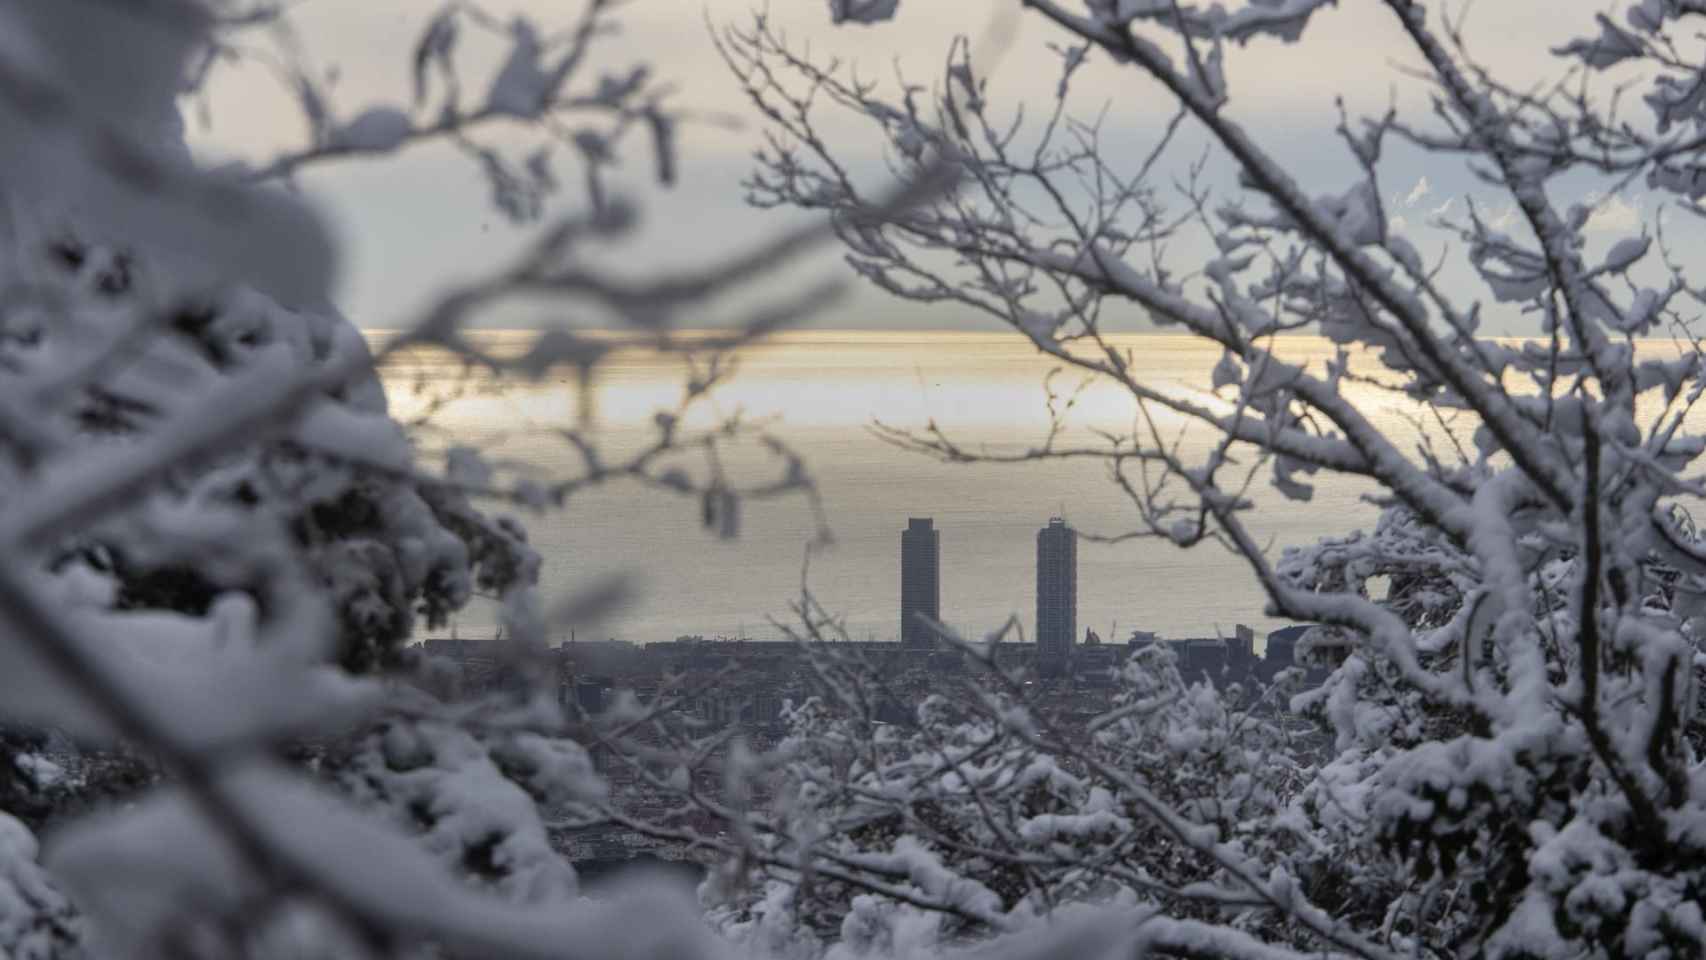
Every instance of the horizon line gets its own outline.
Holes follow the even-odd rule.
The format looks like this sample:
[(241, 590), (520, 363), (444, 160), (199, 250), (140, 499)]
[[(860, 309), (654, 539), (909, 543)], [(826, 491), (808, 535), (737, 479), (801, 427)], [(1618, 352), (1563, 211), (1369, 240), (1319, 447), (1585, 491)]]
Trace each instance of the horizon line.
[[(954, 337), (1024, 340), (1023, 334), (1015, 330), (974, 330), (951, 328), (877, 327), (801, 327), (776, 330), (755, 338), (751, 344), (756, 346), (788, 337), (870, 335), (925, 337)], [(1105, 331), (1103, 336), (1111, 338), (1147, 337), (1198, 340), (1208, 345), (1214, 342), (1199, 334), (1168, 329)], [(553, 328), (534, 326), (499, 327), (467, 327), (461, 332), (474, 335), (529, 334)], [(739, 328), (684, 328), (667, 331), (672, 337), (725, 337), (738, 332)], [(647, 331), (618, 327), (575, 328), (572, 333), (590, 337), (626, 335), (644, 336)], [(1508, 334), (1477, 337), (1477, 340), (1496, 342), (1521, 342), (1543, 339), (1544, 333)], [(357, 330), (366, 337), (392, 335), (407, 331), (406, 327), (358, 326)], [(1317, 332), (1281, 331), (1270, 335), (1280, 339), (1329, 339)], [(1632, 337), (1637, 342), (1670, 343), (1679, 342), (1676, 336)], [(1078, 337), (1062, 342), (1070, 343), (1089, 339)], [(1362, 350), (1374, 349), (1369, 344), (1359, 344)]]

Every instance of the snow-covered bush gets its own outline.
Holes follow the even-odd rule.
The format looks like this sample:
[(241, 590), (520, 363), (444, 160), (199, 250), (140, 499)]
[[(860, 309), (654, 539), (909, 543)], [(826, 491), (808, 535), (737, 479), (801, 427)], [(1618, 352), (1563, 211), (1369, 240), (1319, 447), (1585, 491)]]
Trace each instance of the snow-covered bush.
[[(1282, 163), (1253, 124), (1242, 81), (1273, 82), (1334, 11), (1326, 0), (1213, 4), (1034, 0), (1023, 6), (1054, 29), (1062, 67), (1056, 102), (1035, 124), (1000, 110), (970, 41), (954, 44), (936, 84), (894, 91), (791, 46), (762, 14), (721, 34), (724, 56), (772, 126), (749, 186), (756, 204), (827, 212), (862, 277), (899, 298), (965, 307), (995, 318), (1061, 364), (1128, 397), (1133, 426), (1090, 434), (1059, 418), (1042, 442), (1018, 452), (961, 444), (940, 424), (918, 433), (880, 427), (896, 444), (957, 463), (1099, 456), (1136, 508), (1138, 530), (1185, 547), (1214, 542), (1240, 553), (1266, 593), (1270, 614), (1313, 625), (1299, 652), (1334, 669), (1326, 684), (1288, 704), (1332, 725), (1335, 753), (1241, 837), (1195, 820), (1244, 792), (1238, 769), (1212, 770), (1191, 796), (1167, 795), (1164, 770), (1133, 775), (1128, 791), (1154, 800), (1121, 815), (1173, 839), (1182, 859), (1150, 897), (1160, 910), (1130, 915), (1130, 942), (1197, 956), (1684, 957), (1706, 952), (1700, 897), (1706, 796), (1699, 715), (1706, 552), (1683, 511), (1706, 494), (1692, 466), (1706, 447), (1695, 405), (1703, 393), (1693, 239), (1675, 239), (1706, 191), (1698, 3), (1644, 0), (1582, 24), (1589, 34), (1551, 51), (1566, 80), (1536, 83), (1471, 57), (1474, 19), (1410, 0), (1382, 3), (1430, 114), (1328, 115), (1352, 172), (1342, 183)], [(1272, 556), (1249, 516), (1279, 501), (1309, 501), (1324, 474), (1365, 489), (1384, 511), (1375, 528)], [(887, 217), (872, 214), (853, 146), (827, 112), (838, 110), (880, 143), (893, 170), (950, 162), (962, 175), (952, 196)], [(1196, 394), (1142, 381), (1110, 318), (1122, 310), (1213, 345), (1223, 354)], [(1067, 99), (1087, 68), (1127, 78), (1120, 91), (1153, 91), (1177, 108), (1149, 146), (1127, 155), (1109, 117), (1075, 123)], [(1426, 232), (1401, 222), (1384, 186), (1402, 157), (1422, 154), (1434, 179), (1475, 184), (1461, 216), (1440, 207)], [(1631, 226), (1598, 215), (1613, 196), (1636, 187), (1651, 218)], [(1315, 331), (1336, 345), (1327, 357), (1300, 362), (1283, 334)], [(835, 5), (834, 18), (881, 26), (897, 4)], [(1032, 741), (1027, 710), (993, 711), (1005, 738)], [(1540, 334), (1519, 343), (1482, 335), (1488, 319)], [(1215, 147), (1209, 160), (1170, 158), (1194, 137)], [(883, 764), (844, 781), (876, 792)], [(1218, 912), (1191, 914), (1185, 896), (1218, 899)], [(930, 791), (916, 783), (917, 796), (883, 801), (912, 810)], [(1212, 174), (1217, 159), (1234, 168), (1236, 185)], [(1057, 762), (1085, 748), (1049, 746)]]
[[(583, 469), (551, 477), (513, 475), (458, 447), (440, 471), (389, 413), (375, 367), (406, 350), (447, 350), (496, 374), (539, 378), (565, 366), (586, 382), (602, 358), (631, 349), (677, 351), (699, 372), (683, 404), (702, 399), (730, 370), (727, 353), (825, 301), (825, 287), (740, 317), (726, 337), (683, 343), (671, 338), (679, 314), (768, 270), (828, 231), (813, 226), (654, 283), (628, 272), (614, 285), (581, 251), (624, 238), (639, 211), (603, 185), (625, 142), (645, 137), (658, 182), (675, 180), (674, 117), (649, 69), (591, 75), (595, 42), (614, 27), (612, 4), (589, 2), (561, 35), (525, 16), (503, 24), (469, 3), (447, 3), (412, 49), (415, 104), (355, 103), (300, 63), (286, 8), (215, 0), (140, 4), (4, 0), (0, 4), (0, 542), (0, 953), (29, 958), (77, 955), (150, 957), (475, 955), (538, 956), (706, 955), (715, 948), (688, 904), (642, 890), (600, 906), (576, 901), (573, 870), (549, 845), (544, 810), (595, 817), (604, 789), (557, 707), (555, 677), (537, 657), (554, 610), (572, 616), (611, 600), (609, 584), (548, 604), (533, 593), (541, 562), (505, 508), (549, 509), (582, 485), (632, 478), (715, 505), (728, 534), (742, 490), (667, 461), (680, 443), (709, 451), (746, 428), (716, 424), (701, 435), (676, 426), (683, 410), (664, 411), (635, 458), (605, 458), (586, 422), (564, 427)], [(414, 325), (374, 349), (330, 303), (338, 259), (317, 211), (280, 182), (311, 166), (357, 155), (375, 159), (430, 139), (455, 141), (491, 184), (494, 204), (521, 225), (546, 221), (517, 260), (431, 300)], [(258, 56), (301, 105), (310, 137), (298, 151), (207, 168), (184, 147), (176, 104), (216, 83), (227, 64)], [(462, 703), (434, 697), (404, 644), (418, 625), (439, 623), (479, 593), (502, 608), (517, 687)], [(631, 333), (590, 339), (569, 329), (542, 330), (521, 355), (490, 356), (461, 329), (487, 308), (521, 292), (583, 306)], [(488, 29), (508, 50), (482, 99), (466, 103), (459, 34)], [(561, 196), (551, 169), (553, 144), (565, 129), (588, 186), (586, 197)], [(774, 495), (810, 487), (801, 463), (778, 444), (786, 476), (756, 486)]]
[[(541, 812), (579, 801), (583, 806), (597, 803), (605, 793), (583, 750), (570, 740), (502, 727), (474, 732), (447, 720), (390, 717), (355, 742), (347, 755), (328, 762), (340, 784), (359, 800), (392, 813), (401, 829), (414, 834), (452, 871), (465, 874), (477, 884), (522, 902), (546, 904), (570, 899), (575, 891), (575, 873), (550, 844)], [(555, 718), (541, 710), (545, 723)]]
[(64, 896), (47, 877), (37, 863), (37, 841), (29, 829), (9, 814), (0, 811), (0, 952), (16, 960), (50, 960), (67, 955), (81, 940), (81, 920)]
[[(822, 692), (787, 711), (788, 737), (759, 765), (749, 792), (771, 800), (739, 813), (745, 826), (735, 853), (705, 888), (714, 922), (735, 942), (801, 956), (919, 956), (1050, 921), (1063, 906), (1088, 903), (1129, 910), (1167, 905), (1175, 916), (1200, 922), (1225, 910), (1210, 888), (1224, 876), (1194, 848), (1221, 845), (1288, 864), (1299, 874), (1323, 874), (1334, 869), (1301, 805), (1312, 769), (1293, 758), (1307, 753), (1278, 720), (1271, 696), (1235, 707), (1208, 683), (1186, 684), (1165, 647), (1137, 652), (1118, 672), (1113, 708), (1081, 726), (1066, 721), (1033, 686), (986, 663), (958, 688), (930, 695), (904, 723), (877, 721), (871, 708), (888, 697), (887, 685), (854, 660), (808, 645)], [(1173, 821), (1159, 822), (1151, 812), (1158, 804), (1175, 812)]]
[[(165, 422), (174, 391), (229, 383), (271, 362), (305, 371), (346, 366), (363, 372), (325, 389), (301, 424), (174, 470), (153, 509), (163, 514), (225, 509), (284, 525), (300, 547), (299, 559), (328, 589), (338, 618), (337, 661), (355, 672), (391, 665), (418, 622), (438, 627), (479, 588), (496, 596), (533, 585), (539, 562), (516, 524), (483, 516), (449, 482), (414, 472), (405, 433), (388, 417), (385, 396), (367, 362), (367, 345), (349, 321), (330, 313), (288, 308), (250, 287), (187, 282), (150, 260), (146, 251), (118, 250), (74, 236), (75, 226), (27, 230), (24, 206), (12, 238), (14, 259), (44, 306), (10, 316), (0, 361), (18, 377), (44, 378), (94, 340), (114, 341), (143, 315), (158, 311), (158, 333), (113, 348), (99, 376), (71, 386), (52, 410), (68, 447), (101, 448), (142, 441)], [(48, 563), (112, 609), (170, 611), (202, 618), (227, 591), (263, 598), (265, 571), (254, 571), (252, 583), (233, 578), (219, 552), (186, 548), (126, 517), (70, 537)]]

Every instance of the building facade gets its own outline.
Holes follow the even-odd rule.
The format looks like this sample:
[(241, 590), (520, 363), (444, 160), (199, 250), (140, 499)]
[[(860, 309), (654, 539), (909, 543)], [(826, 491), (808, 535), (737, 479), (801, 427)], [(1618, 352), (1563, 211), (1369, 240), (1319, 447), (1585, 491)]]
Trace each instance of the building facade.
[(1064, 672), (1070, 662), (1076, 631), (1076, 532), (1060, 517), (1050, 519), (1037, 535), (1036, 623), (1035, 630), (1038, 647), (1038, 664), (1041, 671), (1049, 674)]
[(909, 518), (907, 528), (902, 532), (900, 636), (903, 645), (909, 647), (930, 647), (936, 639), (931, 631), (919, 618), (919, 614), (940, 622), (940, 578), (939, 531), (935, 530), (932, 518)]

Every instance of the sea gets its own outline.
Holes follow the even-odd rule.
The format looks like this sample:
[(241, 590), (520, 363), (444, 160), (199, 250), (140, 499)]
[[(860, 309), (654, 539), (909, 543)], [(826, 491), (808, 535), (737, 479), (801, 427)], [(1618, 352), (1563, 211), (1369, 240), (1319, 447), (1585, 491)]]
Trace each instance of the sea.
[[(853, 640), (894, 640), (899, 633), (900, 535), (910, 517), (931, 517), (940, 534), (942, 620), (969, 637), (980, 637), (1015, 617), (1027, 639), (1034, 629), (1036, 533), (1054, 516), (1079, 529), (1077, 624), (1114, 643), (1141, 629), (1172, 638), (1216, 636), (1246, 624), (1262, 633), (1284, 624), (1264, 615), (1264, 597), (1245, 559), (1211, 541), (1184, 550), (1166, 539), (1138, 536), (1145, 528), (1137, 509), (1102, 459), (1087, 457), (1012, 463), (949, 463), (883, 439), (876, 425), (917, 432), (936, 429), (962, 447), (1010, 458), (1048, 444), (1057, 412), (1056, 448), (1102, 449), (1106, 433), (1158, 436), (1188, 461), (1204, 458), (1216, 439), (1210, 431), (1151, 405), (1148, 416), (1115, 384), (1090, 382), (1013, 334), (905, 331), (796, 331), (742, 350), (734, 375), (682, 417), (689, 433), (735, 417), (800, 455), (818, 491), (818, 505), (799, 493), (743, 502), (732, 538), (704, 525), (700, 499), (629, 479), (576, 491), (560, 508), (537, 514), (498, 502), (486, 508), (518, 516), (545, 562), (541, 585), (547, 605), (618, 577), (629, 587), (622, 602), (598, 616), (552, 626), (561, 639), (667, 642), (678, 637), (781, 639), (805, 586)], [(586, 382), (566, 373), (527, 383), (500, 379), (444, 353), (409, 353), (381, 369), (395, 417), (431, 417), (415, 434), (427, 464), (450, 443), (477, 447), (502, 473), (547, 482), (581, 473), (584, 460), (564, 431), (580, 431), (613, 463), (655, 439), (657, 412), (675, 410), (693, 370), (679, 357), (623, 351), (605, 359)], [(1378, 513), (1365, 483), (1322, 474), (1298, 477), (1313, 486), (1309, 500), (1286, 499), (1271, 487), (1272, 470), (1245, 448), (1224, 475), (1249, 481), (1249, 525), (1273, 558), (1289, 547), (1371, 526)], [(1211, 405), (1225, 403), (1208, 389), (1220, 350), (1192, 337), (1136, 333), (1114, 338), (1141, 383)], [(1365, 385), (1351, 385), (1350, 398), (1409, 453), (1426, 439), (1450, 457), (1449, 427), (1467, 447), (1473, 424), (1436, 421), (1402, 396)], [(775, 453), (755, 436), (692, 448), (666, 461), (702, 481), (718, 469), (735, 485), (760, 485), (786, 472)], [(493, 604), (480, 600), (432, 635), (490, 636), (501, 620)], [(1280, 353), (1319, 372), (1336, 348), (1323, 338), (1285, 337)], [(524, 352), (532, 331), (481, 332), (493, 353)], [(1174, 479), (1160, 494), (1186, 502), (1190, 495)], [(1374, 372), (1373, 357), (1358, 356), (1351, 367)], [(1127, 478), (1142, 489), (1142, 469), (1132, 464)]]

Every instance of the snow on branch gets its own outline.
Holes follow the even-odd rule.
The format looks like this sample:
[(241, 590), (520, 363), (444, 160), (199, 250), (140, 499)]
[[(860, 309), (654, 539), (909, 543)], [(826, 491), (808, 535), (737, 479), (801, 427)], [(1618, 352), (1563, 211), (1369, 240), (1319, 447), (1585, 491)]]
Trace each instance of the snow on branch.
[[(838, 917), (807, 896), (814, 857), (848, 866), (853, 849), (895, 854), (903, 840), (962, 858), (979, 882), (1012, 871), (997, 893), (1008, 915), (1112, 898), (1182, 923), (1153, 948), (1191, 955), (1280, 956), (1335, 948), (1349, 955), (1616, 956), (1703, 948), (1697, 916), (1658, 919), (1699, 877), (1692, 855), (1699, 816), (1700, 565), (1706, 558), (1685, 512), (1702, 488), (1685, 466), (1701, 453), (1694, 266), (1655, 219), (1598, 242), (1594, 200), (1641, 181), (1690, 213), (1703, 190), (1698, 50), (1681, 42), (1698, 4), (1651, 0), (1584, 22), (1585, 35), (1554, 50), (1562, 80), (1518, 89), (1470, 54), (1473, 30), (1407, 0), (1385, 2), (1434, 95), (1432, 116), (1330, 117), (1358, 176), (1317, 194), (1235, 117), (1241, 49), (1264, 38), (1297, 41), (1331, 11), (1321, 3), (1090, 3), (1086, 13), (1034, 0), (1064, 67), (1053, 101), (1026, 114), (1000, 106), (965, 40), (950, 46), (935, 84), (886, 87), (789, 44), (760, 16), (720, 34), (726, 60), (770, 125), (748, 186), (754, 205), (830, 212), (857, 274), (893, 297), (983, 313), (1065, 368), (1130, 400), (1129, 429), (1083, 424), (1047, 383), (1051, 424), (1042, 436), (997, 450), (960, 443), (949, 424), (875, 426), (892, 444), (960, 465), (1099, 458), (1135, 516), (1130, 528), (1093, 535), (1224, 546), (1243, 557), (1277, 614), (1308, 626), (1294, 644), (1300, 661), (1332, 668), (1314, 689), (1294, 689), (1286, 706), (1330, 731), (1331, 748), (1273, 789), (1273, 806), (1254, 816), (1273, 836), (1247, 839), (1207, 813), (1260, 792), (1269, 769), (1221, 769), (1190, 795), (1173, 795), (1167, 750), (1214, 742), (1226, 698), (1166, 684), (1167, 663), (1135, 654), (1121, 678), (1133, 691), (1108, 717), (1134, 725), (1116, 757), (1059, 728), (1036, 691), (986, 647), (943, 636), (983, 677), (866, 744), (869, 708), (897, 678), (825, 664), (824, 696), (799, 709), (784, 782), (794, 803), (763, 821), (761, 900), (723, 918), (734, 930), (796, 942), (827, 938)], [(1499, 198), (1435, 213), (1468, 285), (1425, 260), (1386, 207), (1392, 141), (1462, 167)], [(1072, 82), (1089, 54), (1161, 83), (1178, 111), (1145, 150), (1113, 149), (1106, 123), (1073, 116)], [(1281, 498), (1306, 499), (1330, 475), (1374, 482), (1377, 527), (1272, 551), (1251, 523)], [(860, 148), (875, 139), (890, 170), (949, 155), (962, 171), (954, 192), (896, 217), (866, 217)], [(933, 936), (1008, 930), (942, 899), (924, 906), (894, 896), (892, 870), (842, 928), (892, 947), (925, 909)], [(1199, 338), (1221, 358), (1194, 394), (1140, 381), (1127, 328), (1146, 322)], [(1234, 197), (1173, 143), (1182, 118), (1196, 124), (1237, 172)], [(1039, 763), (1070, 771), (1027, 807), (1002, 795)], [(1478, 333), (1490, 312), (1530, 318), (1539, 335), (1513, 344)], [(1320, 333), (1335, 346), (1325, 360), (1288, 361), (1284, 333)], [(1560, 201), (1583, 178), (1604, 186), (1579, 204)], [(1389, 404), (1413, 430), (1367, 416), (1371, 404)], [(1184, 711), (1193, 722), (1171, 733), (1149, 727)], [(830, 114), (861, 126), (863, 141), (843, 137)], [(807, 930), (780, 923), (783, 900)], [(834, 623), (803, 602), (809, 624)], [(1196, 914), (1195, 896), (1224, 907)]]

